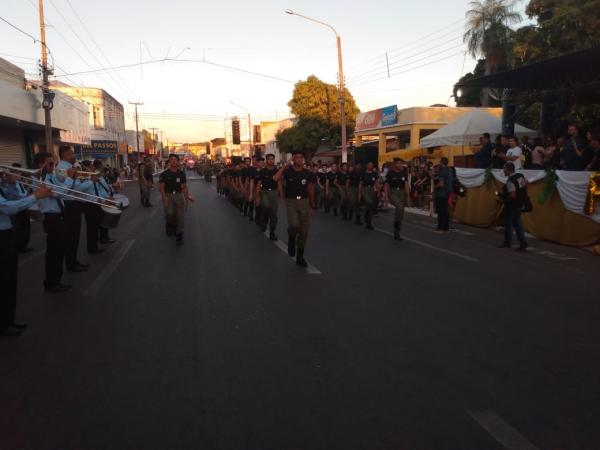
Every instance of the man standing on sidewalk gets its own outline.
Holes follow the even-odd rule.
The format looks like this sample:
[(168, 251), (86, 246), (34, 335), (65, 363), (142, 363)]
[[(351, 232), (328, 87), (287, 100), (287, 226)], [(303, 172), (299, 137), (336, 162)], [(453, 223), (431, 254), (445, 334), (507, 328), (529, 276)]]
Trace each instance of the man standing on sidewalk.
[(452, 172), (448, 165), (448, 160), (446, 157), (442, 157), (437, 178), (436, 177), (434, 196), (437, 215), (437, 233), (447, 233), (449, 230), (449, 207), (448, 202), (450, 193), (453, 185)]
[(515, 173), (515, 165), (511, 162), (507, 162), (504, 166), (504, 173), (508, 178), (500, 197), (505, 207), (502, 212), (504, 225), (504, 242), (498, 247), (503, 248), (511, 248), (512, 240), (512, 229), (514, 228), (520, 244), (518, 250), (525, 251), (528, 246), (525, 237), (521, 220), (521, 214), (528, 198), (527, 193), (527, 180), (521, 173)]
[(316, 182), (315, 175), (310, 171), (304, 167), (304, 154), (300, 151), (292, 151), (292, 164), (288, 163), (281, 168), (273, 177), (274, 181), (279, 183), (283, 183), (284, 193), (287, 211), (288, 225), (288, 253), (290, 257), (296, 256), (296, 264), (301, 267), (307, 267), (307, 263), (304, 258), (304, 254), (308, 233), (310, 218), (312, 214), (312, 210), (316, 209), (314, 190), (314, 185)]
[(405, 207), (410, 195), (407, 173), (402, 166), (402, 160), (399, 158), (394, 158), (392, 168), (388, 171), (385, 179), (384, 188), (385, 203), (390, 203), (395, 207), (394, 236), (394, 240), (402, 240), (400, 233)]

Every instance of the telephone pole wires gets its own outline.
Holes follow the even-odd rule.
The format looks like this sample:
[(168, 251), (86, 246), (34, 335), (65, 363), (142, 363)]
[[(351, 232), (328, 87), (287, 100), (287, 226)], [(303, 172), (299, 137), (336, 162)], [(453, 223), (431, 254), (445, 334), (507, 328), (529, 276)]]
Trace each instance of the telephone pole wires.
[(136, 134), (136, 142), (137, 148), (136, 148), (138, 156), (138, 163), (141, 162), (140, 144), (139, 139), (139, 131), (138, 110), (138, 106), (144, 105), (143, 104), (143, 102), (131, 102), (130, 100), (129, 104), (135, 106), (135, 112)]

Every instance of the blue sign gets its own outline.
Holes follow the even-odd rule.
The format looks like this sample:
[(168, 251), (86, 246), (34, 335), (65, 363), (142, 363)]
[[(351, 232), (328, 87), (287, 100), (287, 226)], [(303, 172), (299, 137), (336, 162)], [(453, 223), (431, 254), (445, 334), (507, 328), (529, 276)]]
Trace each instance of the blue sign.
[(395, 125), (397, 122), (397, 114), (398, 112), (397, 105), (392, 105), (394, 106), (389, 106), (381, 109), (381, 125), (382, 127)]

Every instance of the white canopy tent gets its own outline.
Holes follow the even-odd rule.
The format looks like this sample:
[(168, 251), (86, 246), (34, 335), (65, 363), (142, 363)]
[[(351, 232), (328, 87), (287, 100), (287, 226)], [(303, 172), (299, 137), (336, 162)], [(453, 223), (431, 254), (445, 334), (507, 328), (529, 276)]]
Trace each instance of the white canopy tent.
[[(489, 113), (481, 110), (472, 110), (472, 111), (426, 137), (420, 140), (420, 148), (428, 148), (444, 146), (470, 146), (479, 145), (479, 139), (482, 134), (486, 132), (494, 136), (502, 133), (502, 122), (501, 118), (496, 117)], [(515, 133), (518, 137), (526, 135), (532, 137), (536, 136), (537, 132), (517, 124), (515, 126)]]

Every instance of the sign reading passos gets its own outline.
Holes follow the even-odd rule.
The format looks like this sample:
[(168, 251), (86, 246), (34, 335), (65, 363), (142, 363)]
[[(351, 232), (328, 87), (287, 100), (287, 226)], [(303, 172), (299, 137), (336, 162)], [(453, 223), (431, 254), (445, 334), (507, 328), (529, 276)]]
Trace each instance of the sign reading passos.
[(376, 129), (395, 125), (397, 122), (397, 116), (398, 114), (397, 105), (394, 105), (378, 109), (363, 113), (357, 115), (355, 131), (358, 131)]
[(117, 155), (119, 146), (117, 141), (99, 140), (92, 140), (90, 145), (81, 145), (81, 151), (82, 155), (92, 154)]

